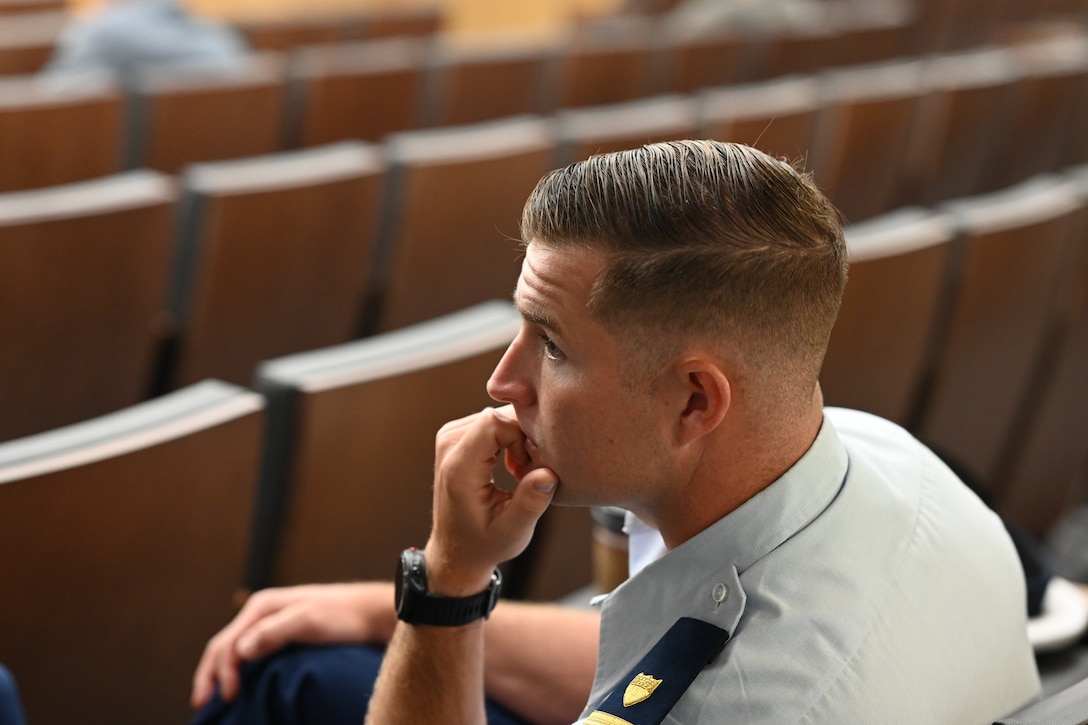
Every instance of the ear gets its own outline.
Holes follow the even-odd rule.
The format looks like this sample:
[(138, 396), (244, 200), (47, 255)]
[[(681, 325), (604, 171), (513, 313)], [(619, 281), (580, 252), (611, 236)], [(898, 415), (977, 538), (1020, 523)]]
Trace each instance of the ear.
[(714, 431), (723, 421), (731, 403), (731, 388), (729, 379), (721, 367), (708, 358), (695, 357), (686, 359), (677, 366), (682, 398), (680, 402), (679, 435), (682, 443), (690, 443)]

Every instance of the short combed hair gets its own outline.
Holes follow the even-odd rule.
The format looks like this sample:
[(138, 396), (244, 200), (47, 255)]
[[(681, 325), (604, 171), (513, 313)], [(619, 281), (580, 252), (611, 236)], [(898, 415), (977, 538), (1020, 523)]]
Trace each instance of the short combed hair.
[(590, 312), (632, 342), (656, 344), (663, 354), (693, 340), (719, 344), (748, 368), (791, 377), (797, 385), (815, 385), (846, 281), (846, 254), (841, 215), (816, 187), (810, 176), (777, 159), (742, 144), (689, 140), (648, 145), (639, 149), (595, 156), (546, 175), (531, 194), (523, 210), (521, 229), (524, 242), (551, 248), (575, 246), (604, 254), (606, 263), (591, 292)]

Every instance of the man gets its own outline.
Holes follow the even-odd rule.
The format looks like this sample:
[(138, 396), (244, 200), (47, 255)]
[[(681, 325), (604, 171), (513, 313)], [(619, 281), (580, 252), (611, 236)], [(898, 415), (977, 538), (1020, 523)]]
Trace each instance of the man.
[(89, 71), (113, 71), (125, 78), (143, 66), (161, 66), (188, 67), (204, 71), (227, 71), (238, 67), (248, 54), (248, 47), (240, 35), (224, 25), (195, 17), (187, 12), (178, 0), (97, 0), (85, 8), (85, 14), (63, 30), (52, 57), (43, 70), (49, 75), (58, 76)]
[[(433, 530), (423, 552), (406, 551), (399, 615), (369, 707), (368, 723), (486, 721), (484, 692), (549, 722), (527, 702), (568, 697), (589, 679), (582, 670), (595, 620), (561, 623), (554, 608), (500, 607), (485, 626), (495, 565), (520, 553), (547, 505), (616, 505), (631, 511), (635, 547), (668, 550), (609, 596), (602, 606), (596, 672), (582, 723), (836, 722), (984, 724), (1034, 698), (1039, 682), (1027, 636), (1023, 573), (1002, 523), (930, 452), (894, 424), (854, 411), (824, 410), (817, 378), (845, 281), (845, 251), (838, 214), (805, 175), (755, 150), (729, 143), (686, 141), (601, 156), (546, 175), (528, 200), (521, 226), (527, 250), (514, 299), (525, 322), (487, 385), (492, 397), (507, 405), (446, 424), (437, 437)], [(233, 692), (232, 668), (248, 656), (244, 632), (264, 617), (243, 614), (210, 648), (197, 672), (198, 703), (216, 679)], [(492, 469), (501, 459), (519, 482), (506, 494), (491, 484)], [(388, 631), (360, 638), (358, 622), (344, 639), (385, 639)], [(345, 614), (378, 621), (349, 606)]]

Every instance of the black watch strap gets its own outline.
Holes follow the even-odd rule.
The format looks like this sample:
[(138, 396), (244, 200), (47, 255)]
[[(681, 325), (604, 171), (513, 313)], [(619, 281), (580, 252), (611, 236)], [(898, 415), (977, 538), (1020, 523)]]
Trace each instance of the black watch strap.
[(429, 593), (422, 551), (411, 547), (402, 552), (399, 568), (395, 582), (396, 592), (396, 609), (398, 618), (407, 623), (442, 626), (462, 626), (488, 617), (498, 601), (502, 580), (500, 571), (496, 568), (493, 573), (490, 586), (478, 594), (467, 597), (450, 597)]

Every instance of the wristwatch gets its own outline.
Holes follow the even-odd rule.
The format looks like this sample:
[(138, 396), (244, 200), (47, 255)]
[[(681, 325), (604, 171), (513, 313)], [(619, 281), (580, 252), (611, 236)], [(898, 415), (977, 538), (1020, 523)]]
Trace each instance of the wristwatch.
[(450, 597), (429, 593), (422, 550), (411, 547), (402, 552), (395, 581), (396, 612), (399, 619), (410, 624), (418, 624), (444, 626), (462, 626), (488, 617), (498, 602), (502, 581), (502, 577), (498, 567), (494, 570), (489, 588), (475, 595), (467, 597)]

